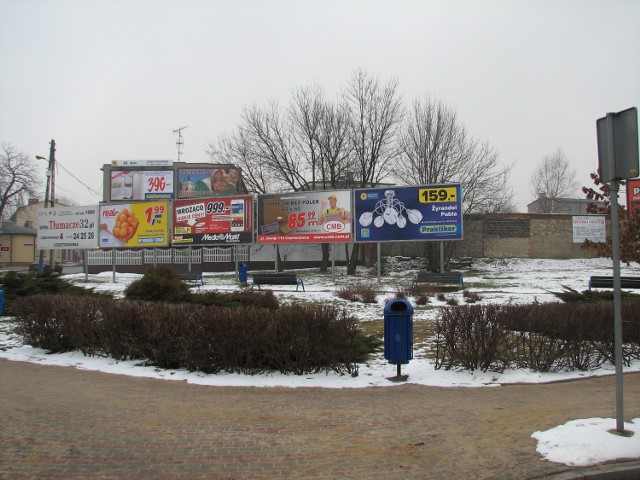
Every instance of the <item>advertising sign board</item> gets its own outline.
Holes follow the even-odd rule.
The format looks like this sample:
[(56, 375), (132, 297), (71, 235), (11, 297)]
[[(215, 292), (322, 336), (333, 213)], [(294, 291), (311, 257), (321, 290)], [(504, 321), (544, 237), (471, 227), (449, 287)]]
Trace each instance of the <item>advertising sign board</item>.
[(357, 242), (412, 241), (462, 240), (463, 220), (461, 188), (459, 184), (448, 184), (374, 189), (355, 189), (354, 196), (355, 238)]
[(338, 190), (334, 191), (310, 191), (280, 194), (258, 195), (258, 230), (257, 237), (258, 243), (272, 244), (283, 243), (329, 243), (350, 242), (352, 237), (351, 216), (351, 190)]
[(178, 193), (176, 198), (203, 198), (242, 193), (239, 189), (240, 187), (240, 170), (226, 165), (212, 165), (211, 168), (178, 168), (177, 173)]
[(99, 218), (99, 247), (104, 248), (168, 246), (168, 202), (141, 202), (139, 203), (108, 205), (100, 205)]
[(640, 180), (636, 179), (628, 180), (626, 184), (627, 208), (628, 213), (630, 216), (634, 208), (640, 208)]
[(110, 200), (155, 200), (172, 199), (174, 196), (173, 171), (169, 170), (111, 170), (111, 179)]
[(148, 159), (146, 160), (112, 160), (111, 164), (112, 166), (127, 167), (170, 167), (174, 164), (172, 160), (158, 160)]
[(573, 216), (573, 243), (582, 243), (586, 240), (589, 240), (593, 242), (606, 242), (606, 229), (605, 216), (599, 215), (586, 215), (584, 216)]
[(37, 246), (38, 250), (75, 249), (92, 249), (98, 246), (98, 213), (97, 206), (79, 207), (62, 207), (42, 209), (38, 209), (37, 230)]
[(172, 244), (210, 245), (222, 245), (251, 243), (253, 232), (253, 198), (249, 196), (227, 196), (202, 199), (178, 200), (174, 201)]

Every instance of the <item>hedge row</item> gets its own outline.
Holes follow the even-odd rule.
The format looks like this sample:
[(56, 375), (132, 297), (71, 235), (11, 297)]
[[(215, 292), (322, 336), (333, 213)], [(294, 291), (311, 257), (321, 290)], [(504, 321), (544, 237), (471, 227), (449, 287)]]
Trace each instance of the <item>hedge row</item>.
[(17, 331), (29, 345), (46, 349), (51, 353), (78, 350), (89, 356), (107, 356), (119, 360), (139, 359), (162, 368), (175, 369), (179, 368), (210, 373), (222, 371), (253, 374), (271, 371), (299, 374), (333, 371), (358, 376), (357, 362), (363, 353), (355, 319), (332, 307), (316, 306), (294, 306), (271, 309), (253, 307), (239, 308), (206, 307), (201, 305), (72, 297), (61, 295), (36, 295), (14, 301), (13, 310), (18, 324)]
[[(615, 350), (613, 316), (613, 306), (610, 302), (564, 304), (560, 303), (517, 305), (468, 305), (442, 309), (441, 315), (436, 324), (435, 348), (436, 352), (436, 368), (446, 368), (461, 367), (466, 369), (501, 372), (508, 368), (525, 368), (542, 372), (555, 372), (563, 370), (587, 370), (597, 368), (606, 363), (615, 363)], [(623, 363), (629, 365), (632, 359), (640, 359), (640, 302), (631, 301), (622, 303), (623, 333)]]

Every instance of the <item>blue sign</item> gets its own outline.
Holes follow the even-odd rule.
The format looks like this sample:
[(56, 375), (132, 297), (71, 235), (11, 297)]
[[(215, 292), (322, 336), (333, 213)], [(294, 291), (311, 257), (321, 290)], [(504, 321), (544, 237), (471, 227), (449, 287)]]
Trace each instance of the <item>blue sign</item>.
[(411, 241), (419, 241), (462, 240), (463, 220), (461, 188), (459, 184), (449, 184), (375, 189), (356, 189), (354, 193), (354, 202), (355, 238), (356, 242)]

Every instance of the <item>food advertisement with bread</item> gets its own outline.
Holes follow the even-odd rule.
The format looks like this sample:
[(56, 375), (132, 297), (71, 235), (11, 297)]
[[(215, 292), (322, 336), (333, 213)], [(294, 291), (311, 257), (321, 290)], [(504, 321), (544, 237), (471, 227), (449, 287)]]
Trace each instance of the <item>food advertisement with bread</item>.
[(127, 204), (105, 205), (100, 205), (99, 240), (99, 247), (104, 248), (137, 247), (151, 247), (158, 246), (163, 247), (169, 245), (168, 224), (168, 202), (140, 202)]

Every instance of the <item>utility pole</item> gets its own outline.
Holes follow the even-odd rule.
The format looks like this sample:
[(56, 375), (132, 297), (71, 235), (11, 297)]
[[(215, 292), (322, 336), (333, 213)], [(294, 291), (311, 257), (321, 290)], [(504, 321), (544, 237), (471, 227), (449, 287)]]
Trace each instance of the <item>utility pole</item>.
[[(47, 172), (46, 174), (47, 178), (45, 195), (44, 200), (44, 208), (53, 208), (55, 200), (55, 186), (54, 182), (55, 176), (54, 174), (55, 170), (55, 140), (52, 139), (50, 143), (50, 149)], [(44, 250), (40, 249), (39, 258), (38, 271), (41, 275), (44, 270)], [(52, 272), (54, 266), (53, 255), (54, 251), (50, 249), (50, 267)], [(44, 157), (35, 155), (38, 160), (46, 160)]]
[[(51, 184), (50, 191), (50, 208), (55, 208), (55, 158), (56, 144), (53, 138), (50, 143), (49, 166), (49, 176)], [(50, 273), (54, 272), (55, 263), (54, 258), (55, 250), (51, 249), (50, 252)]]

